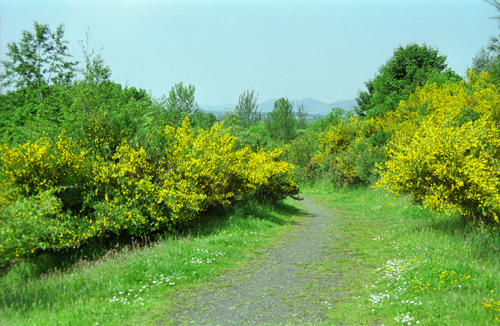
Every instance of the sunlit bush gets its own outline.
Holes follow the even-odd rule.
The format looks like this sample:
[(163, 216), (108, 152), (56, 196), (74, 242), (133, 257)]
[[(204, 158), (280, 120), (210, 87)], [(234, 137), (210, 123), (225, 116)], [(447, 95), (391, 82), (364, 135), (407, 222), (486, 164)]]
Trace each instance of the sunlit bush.
[(375, 118), (371, 119), (363, 119), (351, 117), (349, 120), (340, 122), (338, 125), (332, 126), (323, 133), (318, 136), (320, 143), (320, 154), (314, 158), (319, 162), (324, 175), (328, 177), (332, 182), (340, 186), (366, 184), (374, 181), (376, 177), (375, 164), (384, 158), (381, 148), (385, 143), (374, 142), (370, 138), (379, 131)]
[(477, 75), (468, 71), (468, 81), (457, 84), (446, 84), (439, 87), (435, 84), (429, 85), (417, 90), (408, 100), (400, 104), (400, 112), (413, 112), (415, 118), (401, 125), (396, 130), (387, 148), (388, 162), (379, 166), (382, 177), (376, 186), (388, 189), (393, 192), (413, 195), (415, 201), (438, 211), (457, 211), (468, 217), (498, 220), (500, 200), (499, 194), (500, 184), (499, 174), (500, 132), (498, 126), (500, 114), (500, 95), (495, 85), (486, 82), (488, 74)]
[(320, 173), (320, 167), (318, 163), (314, 158), (318, 154), (319, 148), (319, 142), (316, 135), (311, 133), (303, 133), (284, 147), (284, 159), (288, 162), (294, 164), (295, 168), (293, 171), (294, 179), (303, 184), (312, 184), (318, 177)]
[(253, 151), (248, 147), (234, 149), (235, 138), (218, 122), (209, 130), (199, 129), (195, 131), (190, 127), (188, 117), (178, 129), (170, 126), (150, 132), (139, 141), (126, 141), (126, 136), (118, 146), (116, 137), (110, 137), (102, 124), (102, 119), (98, 117), (87, 121), (89, 128), (84, 129), (96, 138), (85, 137), (76, 143), (63, 136), (54, 141), (46, 138), (16, 147), (0, 146), (0, 189), (11, 189), (0, 193), (0, 259), (4, 264), (12, 259), (25, 257), (45, 249), (58, 250), (65, 247), (72, 247), (112, 233), (118, 234), (143, 235), (155, 230), (166, 229), (195, 221), (202, 212), (212, 207), (222, 207), (230, 205), (236, 200), (246, 198), (278, 200), (298, 193), (298, 187), (292, 180), (291, 171), (292, 165), (281, 160), (282, 149), (267, 152), (262, 150)]

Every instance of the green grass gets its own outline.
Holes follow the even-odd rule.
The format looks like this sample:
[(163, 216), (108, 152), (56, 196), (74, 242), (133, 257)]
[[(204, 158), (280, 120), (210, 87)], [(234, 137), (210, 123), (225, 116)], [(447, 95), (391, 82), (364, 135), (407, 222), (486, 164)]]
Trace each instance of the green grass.
[(338, 212), (341, 221), (335, 246), (342, 258), (336, 263), (344, 278), (345, 286), (340, 290), (341, 296), (329, 313), (333, 324), (362, 325), (381, 324), (390, 325), (500, 325), (500, 283), (500, 239), (497, 227), (476, 225), (466, 222), (457, 216), (438, 215), (409, 204), (408, 199), (400, 196), (387, 196), (384, 192), (371, 189), (351, 189), (335, 190), (322, 186), (306, 191), (319, 202)]
[(201, 223), (181, 234), (163, 236), (154, 241), (140, 243), (136, 241), (126, 246), (118, 244), (116, 248), (111, 248), (99, 259), (89, 260), (81, 253), (76, 263), (61, 268), (60, 260), (75, 260), (75, 253), (42, 257), (42, 268), (34, 262), (25, 262), (18, 265), (0, 279), (0, 325), (120, 325), (132, 323), (134, 319), (140, 319), (142, 323), (150, 323), (156, 315), (154, 311), (159, 303), (164, 307), (169, 305), (169, 296), (177, 291), (195, 286), (203, 281), (213, 279), (228, 270), (243, 268), (252, 258), (262, 254), (262, 249), (272, 245), (277, 238), (291, 227), (300, 212), (296, 207), (285, 204), (272, 204), (241, 203), (225, 215), (207, 218)]

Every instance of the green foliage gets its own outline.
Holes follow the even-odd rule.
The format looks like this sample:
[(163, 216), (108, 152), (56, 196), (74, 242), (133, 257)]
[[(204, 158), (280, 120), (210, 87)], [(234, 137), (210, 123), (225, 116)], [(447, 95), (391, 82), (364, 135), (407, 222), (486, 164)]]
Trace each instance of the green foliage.
[[(164, 125), (168, 125), (177, 127), (181, 126), (182, 122), (186, 117), (190, 117), (190, 122), (192, 127), (204, 129), (213, 126), (217, 119), (213, 113), (205, 113), (198, 105), (195, 100), (195, 87), (192, 85), (184, 86), (182, 82), (180, 82), (172, 87), (168, 97), (164, 95), (157, 101), (155, 103), (159, 111), (165, 111), (160, 120), (155, 120), (156, 124), (160, 123)], [(150, 97), (144, 92), (144, 99), (149, 99)]]
[(296, 130), (297, 122), (294, 112), (293, 105), (287, 98), (281, 98), (275, 101), (273, 110), (266, 115), (265, 120), (265, 124), (271, 138), (272, 139), (282, 143), (286, 142), (295, 138), (296, 134)]
[(471, 69), (475, 71), (477, 73), (484, 71), (491, 73), (492, 72), (494, 67), (497, 64), (495, 58), (492, 54), (491, 50), (488, 49), (484, 47), (482, 47), (476, 54), (474, 58), (472, 60), (472, 67)]
[(329, 161), (331, 166), (327, 173), (330, 177), (333, 183), (337, 185), (337, 186), (368, 185), (376, 181), (379, 175), (375, 168), (377, 163), (383, 162), (385, 160), (384, 149), (377, 146), (373, 146), (365, 137), (361, 140), (350, 144), (347, 149), (329, 157)]
[(393, 134), (392, 130), (385, 131), (387, 130), (381, 129), (371, 135), (368, 139), (368, 144), (374, 146), (381, 147), (385, 146)]
[(85, 81), (94, 84), (99, 84), (110, 81), (111, 73), (111, 68), (105, 64), (100, 54), (95, 55), (94, 50), (89, 50), (89, 44), (91, 37), (89, 30), (86, 30), (86, 42), (80, 41), (80, 44), (84, 55), (85, 61), (85, 66), (79, 70), (83, 73)]
[(64, 31), (64, 24), (58, 26), (55, 32), (51, 32), (48, 24), (40, 24), (34, 21), (34, 33), (27, 31), (22, 31), (22, 38), (19, 44), (15, 42), (7, 44), (8, 49), (7, 56), (11, 59), (8, 61), (2, 61), (6, 72), (1, 76), (2, 80), (5, 85), (13, 85), (18, 88), (27, 87), (33, 85), (40, 87), (53, 83), (58, 84), (68, 84), (73, 80), (75, 69), (77, 62), (64, 61), (66, 57), (72, 57), (67, 52), (67, 45), (68, 41), (63, 41)]
[(195, 88), (192, 84), (185, 87), (182, 82), (181, 82), (174, 85), (170, 91), (168, 97), (163, 96), (160, 100), (160, 105), (164, 107), (166, 110), (172, 112), (179, 120), (185, 116), (200, 110), (198, 105), (195, 100), (194, 94), (195, 92)]
[[(257, 151), (260, 147), (267, 150), (271, 150), (278, 146), (284, 145), (271, 140), (268, 130), (266, 126), (263, 122), (258, 122), (251, 125), (248, 129), (244, 129), (240, 127), (237, 123), (237, 118), (233, 115), (228, 115), (224, 121), (225, 122), (224, 126), (229, 129), (230, 134), (236, 138), (235, 144), (235, 148), (243, 148), (247, 146), (252, 150)], [(230, 122), (233, 121), (233, 124)]]
[(285, 148), (285, 160), (290, 163), (294, 164), (295, 168), (292, 172), (297, 183), (304, 185), (311, 185), (320, 177), (319, 170), (319, 163), (314, 159), (319, 149), (319, 143), (316, 137), (313, 133), (302, 133), (289, 144)]
[[(194, 100), (194, 86), (184, 87), (182, 83), (175, 85), (162, 103), (155, 102), (145, 90), (120, 85), (109, 81), (111, 71), (101, 58), (88, 49), (89, 34), (87, 32), (87, 45), (82, 45), (86, 64), (80, 70), (83, 77), (72, 84), (56, 83), (26, 86), (0, 95), (0, 137), (5, 145), (0, 148), (0, 188), (11, 190), (0, 193), (1, 242), (2, 267), (17, 259), (38, 255), (45, 250), (56, 251), (95, 241), (111, 234), (144, 235), (154, 231), (188, 223), (210, 208), (230, 205), (236, 197), (277, 200), (299, 191), (287, 173), (290, 166), (279, 159), (280, 151), (269, 153), (235, 146), (236, 138), (229, 135), (216, 123), (215, 115), (201, 111)], [(19, 241), (15, 241), (29, 229), (36, 229)], [(38, 209), (45, 205), (46, 210)]]
[[(62, 204), (60, 200), (54, 194), (55, 189), (51, 189), (30, 197), (21, 197), (12, 201), (0, 209), (0, 215), (4, 224), (0, 234), (2, 241), (0, 248), (0, 267), (8, 266), (11, 260), (33, 255), (36, 251), (49, 249), (54, 250), (60, 249), (64, 247), (63, 241), (52, 241), (52, 239), (61, 239), (66, 238), (65, 232), (69, 224), (75, 227), (76, 219), (66, 218), (61, 214)], [(65, 240), (70, 241), (73, 239), (66, 239)]]
[[(286, 233), (302, 219), (299, 209), (284, 203), (272, 204), (268, 202), (241, 201), (224, 211), (211, 211), (209, 217), (185, 229), (179, 234), (173, 232), (141, 238), (124, 238), (100, 242), (99, 251), (85, 245), (78, 248), (60, 252), (49, 252), (45, 255), (22, 261), (0, 276), (0, 324), (9, 325), (33, 324), (42, 325), (53, 325), (64, 320), (67, 325), (120, 325), (124, 323), (147, 325), (155, 318), (142, 313), (155, 305), (160, 298), (173, 306), (177, 306), (170, 295), (175, 291), (186, 289), (205, 280), (214, 280), (224, 271), (242, 267), (259, 252), (272, 245), (277, 238)], [(82, 314), (81, 309), (94, 311), (89, 314)], [(131, 304), (124, 304), (118, 299), (126, 299)], [(196, 264), (188, 262), (194, 259), (199, 260)]]
[[(72, 136), (79, 133), (86, 118), (106, 112), (111, 115), (126, 116), (129, 120), (139, 120), (145, 123), (132, 128), (136, 131), (149, 126), (144, 121), (149, 117), (154, 117), (156, 121), (150, 121), (150, 127), (153, 123), (167, 123), (165, 110), (154, 106), (150, 98), (144, 90), (133, 88), (124, 88), (120, 85), (112, 82), (103, 82), (97, 85), (84, 80), (70, 85), (58, 85), (44, 86), (41, 90), (32, 87), (19, 89), (0, 96), (8, 100), (0, 102), (0, 113), (6, 118), (0, 125), (0, 138), (6, 142), (18, 144), (36, 140), (45, 135), (50, 135), (55, 137), (65, 131)], [(123, 125), (129, 122), (116, 120), (115, 123)], [(40, 100), (40, 90), (44, 100)]]
[[(472, 65), (471, 69), (475, 71), (478, 74), (484, 71), (490, 73), (490, 82), (497, 84), (500, 83), (500, 41), (498, 36), (492, 36), (487, 46), (480, 49), (472, 60)], [(495, 8), (497, 12), (500, 12), (500, 2), (497, 0), (484, 0)], [(500, 16), (494, 16), (490, 18), (492, 18), (500, 20)]]
[[(208, 129), (192, 130), (186, 117), (181, 127), (156, 128), (147, 133), (140, 133), (144, 115), (139, 114), (141, 107), (133, 98), (119, 110), (103, 110), (83, 120), (80, 132), (73, 135), (74, 141), (61, 134), (57, 140), (46, 138), (16, 146), (0, 146), (0, 189), (13, 189), (12, 192), (0, 193), (0, 259), (6, 264), (15, 259), (37, 254), (44, 249), (58, 250), (90, 242), (110, 234), (140, 236), (159, 230), (169, 229), (174, 226), (183, 226), (199, 218), (200, 213), (212, 208), (229, 206), (238, 198), (275, 201), (298, 193), (298, 188), (290, 176), (291, 165), (280, 160), (282, 150), (278, 149), (268, 152), (260, 150), (253, 152), (249, 148), (233, 149), (235, 140), (219, 123)], [(15, 241), (30, 228), (38, 229), (40, 225), (53, 226), (53, 231), (32, 232), (23, 242)], [(34, 209), (46, 201), (53, 203), (55, 208), (28, 216), (26, 210)], [(46, 243), (43, 248), (38, 243)]]
[[(400, 101), (405, 99), (416, 89), (417, 85), (425, 85), (430, 76), (434, 76), (445, 71), (446, 65), (446, 56), (440, 55), (438, 50), (426, 45), (410, 44), (405, 47), (401, 46), (395, 50), (394, 54), (384, 65), (380, 67), (378, 73), (373, 80), (369, 80), (365, 84), (369, 91), (360, 91), (356, 100), (358, 104), (356, 111), (361, 117), (367, 115), (370, 117), (379, 116), (396, 109)], [(445, 72), (446, 76), (458, 77), (455, 73), (451, 71)]]
[(211, 128), (217, 121), (217, 118), (213, 113), (209, 112), (204, 112), (201, 110), (199, 110), (189, 115), (191, 126), (202, 130)]
[(457, 118), (456, 120), (455, 126), (459, 127), (470, 122), (474, 122), (479, 119), (481, 115), (473, 108), (467, 107), (469, 108), (461, 108), (460, 110), (460, 114)]
[(305, 129), (307, 126), (307, 110), (305, 110), (304, 105), (304, 103), (303, 103), (297, 107), (297, 128), (300, 129)]
[[(322, 178), (334, 179), (332, 175), (335, 174), (332, 169), (335, 164), (336, 160), (326, 157), (331, 154), (336, 155), (329, 152), (326, 155), (321, 152), (327, 148), (334, 149), (326, 144), (330, 142), (325, 140), (326, 131), (333, 129), (346, 121), (348, 117), (347, 112), (340, 108), (332, 108), (332, 110), (325, 118), (315, 118), (314, 122), (308, 124), (305, 131), (299, 130), (297, 137), (286, 146), (285, 151), (285, 159), (289, 162), (293, 163), (296, 167), (293, 172), (296, 181), (302, 185), (308, 186)], [(345, 140), (347, 144), (352, 140), (351, 136), (345, 135), (350, 140)], [(349, 131), (348, 134), (353, 134)]]
[(331, 126), (335, 126), (347, 119), (347, 112), (341, 108), (332, 108), (330, 113), (326, 117), (322, 118), (315, 118), (315, 121), (311, 123), (307, 126), (308, 131), (313, 132), (311, 133), (319, 134), (327, 130)]
[(387, 147), (388, 160), (380, 166), (382, 177), (376, 185), (396, 193), (411, 194), (415, 202), (437, 211), (458, 212), (468, 219), (498, 222), (498, 215), (500, 211), (500, 204), (498, 168), (499, 164), (498, 155), (500, 146), (498, 129), (500, 97), (496, 85), (487, 82), (489, 76), (485, 73), (478, 76), (469, 70), (469, 83), (447, 84), (440, 87), (435, 84), (429, 85), (419, 90), (406, 101), (401, 104), (401, 110), (413, 111), (426, 102), (428, 114), (420, 122), (417, 116), (396, 130)]
[(323, 178), (327, 179), (336, 186), (367, 185), (375, 181), (379, 177), (374, 165), (385, 160), (384, 147), (387, 141), (392, 135), (393, 131), (380, 128), (372, 120), (349, 117), (348, 113), (339, 108), (334, 108), (328, 116), (322, 119), (318, 119), (314, 122), (308, 125), (307, 133), (300, 135), (286, 147), (287, 160), (297, 166), (293, 172), (298, 182), (304, 185), (310, 185), (318, 180)]
[(252, 125), (260, 121), (262, 117), (261, 110), (258, 110), (258, 106), (257, 101), (258, 95), (255, 94), (254, 90), (251, 91), (247, 90), (239, 96), (239, 101), (235, 108), (235, 114), (238, 119), (238, 124), (243, 128), (248, 128)]
[[(425, 84), (432, 84), (436, 83), (439, 87), (440, 86), (444, 84), (449, 84), (460, 83), (463, 79), (463, 78), (450, 68), (448, 68), (443, 71), (439, 72), (438, 70), (434, 70), (427, 76), (427, 80)], [(426, 85), (421, 85), (424, 86)]]
[[(122, 90), (120, 85), (110, 82), (111, 69), (103, 63), (101, 56), (93, 57), (93, 51), (89, 53), (88, 46), (90, 36), (87, 31), (87, 43), (86, 47), (81, 43), (85, 59), (85, 66), (79, 70), (83, 75), (83, 79), (77, 80), (72, 84), (62, 83), (55, 83), (58, 79), (52, 79), (53, 83), (49, 84), (49, 80), (40, 80), (52, 72), (49, 64), (53, 64), (60, 68), (68, 65), (57, 65), (57, 58), (53, 58), (54, 62), (47, 62), (47, 52), (45, 56), (33, 57), (32, 65), (39, 67), (37, 78), (40, 82), (25, 82), (29, 84), (1, 96), (0, 107), (0, 115), (4, 117), (3, 121), (0, 125), (0, 138), (4, 142), (18, 144), (36, 140), (46, 135), (56, 136), (66, 131), (73, 134), (79, 130), (84, 117), (103, 109), (115, 109), (132, 97), (144, 99), (145, 91), (138, 91), (133, 88)], [(63, 32), (61, 24), (56, 33), (52, 34), (47, 25), (34, 24), (38, 31), (39, 43), (35, 45), (53, 51), (62, 51), (57, 55), (66, 56), (66, 42), (61, 40)], [(70, 70), (66, 71), (67, 77), (75, 72), (72, 62)], [(25, 38), (34, 40), (32, 35), (28, 32), (23, 32)], [(34, 44), (24, 44), (24, 48), (33, 50)], [(60, 45), (54, 48), (54, 42)], [(8, 65), (13, 63), (11, 62), (3, 63)], [(49, 38), (56, 38), (55, 42)], [(40, 48), (40, 55), (44, 53)]]

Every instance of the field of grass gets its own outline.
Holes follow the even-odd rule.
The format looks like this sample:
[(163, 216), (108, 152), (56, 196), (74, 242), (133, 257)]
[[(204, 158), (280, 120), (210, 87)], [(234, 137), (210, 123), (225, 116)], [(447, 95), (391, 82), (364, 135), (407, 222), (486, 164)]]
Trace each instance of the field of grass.
[[(323, 185), (303, 191), (305, 195), (335, 212), (340, 222), (332, 249), (338, 254), (338, 259), (321, 262), (323, 269), (336, 269), (342, 274), (344, 286), (338, 289), (338, 299), (327, 312), (332, 325), (491, 325), (500, 324), (500, 297), (498, 286), (500, 279), (500, 239), (496, 227), (467, 224), (457, 216), (437, 215), (410, 205), (407, 198), (390, 196), (381, 191), (370, 189), (330, 189)], [(155, 239), (137, 239), (127, 246), (122, 244), (108, 250), (101, 258), (89, 259), (90, 253), (71, 253), (39, 259), (37, 268), (32, 261), (20, 264), (0, 279), (0, 325), (126, 325), (155, 323), (160, 314), (167, 314), (172, 299), (178, 291), (194, 290), (230, 270), (244, 269), (268, 247), (276, 244), (302, 217), (300, 203), (291, 200), (275, 205), (265, 205), (253, 203), (240, 204), (225, 215), (213, 217), (181, 234), (159, 236)], [(75, 259), (74, 265), (66, 266), (60, 262)], [(49, 270), (49, 266), (58, 266), (57, 270)]]
[(466, 224), (459, 216), (439, 215), (409, 204), (408, 198), (391, 196), (383, 192), (370, 189), (325, 190), (325, 186), (306, 191), (320, 202), (341, 214), (342, 221), (339, 231), (340, 239), (337, 243), (337, 248), (346, 254), (345, 258), (337, 260), (334, 267), (344, 271), (345, 287), (341, 297), (330, 311), (332, 323), (341, 322), (348, 325), (491, 325), (500, 324), (500, 258), (500, 242), (498, 227)]

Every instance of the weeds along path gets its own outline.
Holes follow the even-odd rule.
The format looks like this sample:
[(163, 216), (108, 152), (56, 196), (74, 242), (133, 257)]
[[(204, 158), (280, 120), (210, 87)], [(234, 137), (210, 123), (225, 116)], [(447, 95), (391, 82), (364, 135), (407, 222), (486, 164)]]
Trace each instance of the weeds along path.
[(324, 316), (326, 311), (333, 308), (333, 304), (342, 286), (342, 276), (338, 270), (326, 266), (332, 266), (331, 262), (336, 259), (336, 252), (330, 248), (336, 240), (335, 232), (336, 226), (341, 220), (340, 216), (316, 203), (306, 195), (302, 203), (306, 210), (305, 215), (301, 221), (285, 238), (280, 240), (276, 246), (268, 249), (263, 258), (252, 264), (249, 270), (233, 272), (212, 283), (201, 291), (180, 293), (173, 313), (168, 313), (166, 324), (184, 325), (188, 324), (199, 325), (271, 325), (320, 324), (327, 321)]

